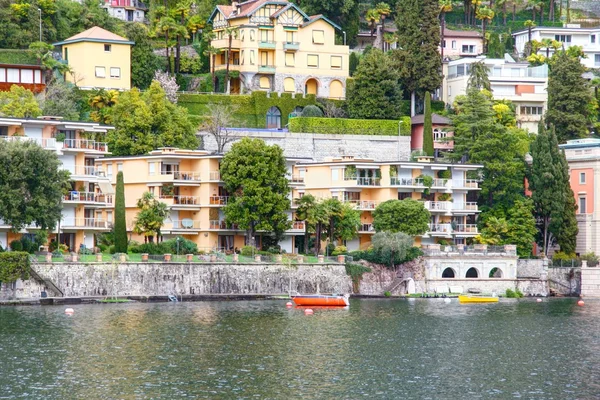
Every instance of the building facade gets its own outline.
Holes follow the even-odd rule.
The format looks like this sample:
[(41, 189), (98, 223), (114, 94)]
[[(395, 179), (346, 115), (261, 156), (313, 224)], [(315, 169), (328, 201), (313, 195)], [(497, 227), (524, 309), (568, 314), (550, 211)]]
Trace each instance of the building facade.
[(40, 65), (32, 65), (8, 64), (0, 63), (0, 91), (9, 91), (12, 85), (20, 86), (31, 91), (36, 94), (44, 91), (46, 87), (45, 80), (45, 76)]
[(569, 166), (570, 184), (574, 194), (577, 206), (577, 218), (579, 231), (577, 239), (576, 252), (582, 254), (593, 252), (600, 255), (600, 196), (595, 196), (595, 188), (600, 187), (600, 139), (578, 139), (568, 141), (560, 146), (564, 151)]
[[(545, 39), (555, 40), (560, 43), (561, 47), (568, 48), (572, 46), (581, 46), (586, 57), (581, 59), (581, 63), (588, 68), (600, 68), (600, 27), (590, 28), (582, 28), (577, 24), (568, 24), (564, 27), (536, 27), (531, 29), (531, 39), (540, 42)], [(524, 54), (526, 46), (529, 40), (529, 30), (523, 30), (514, 33), (516, 51), (520, 54)], [(538, 53), (542, 54), (546, 54), (546, 46), (539, 49)], [(554, 52), (552, 46), (548, 51), (551, 56)]]
[(110, 16), (129, 22), (145, 22), (145, 18), (148, 8), (146, 4), (137, 0), (103, 0), (102, 8), (106, 9)]
[(471, 67), (473, 63), (483, 61), (489, 71), (489, 79), (494, 98), (498, 100), (511, 100), (516, 107), (516, 117), (518, 126), (536, 134), (539, 122), (547, 109), (548, 65), (532, 67), (527, 63), (517, 63), (508, 56), (504, 59), (489, 59), (484, 57), (470, 58), (464, 58), (444, 63), (444, 75), (442, 95), (442, 100), (448, 104), (452, 104), (457, 96), (466, 94)]
[[(285, 0), (272, 1), (262, 0), (251, 0), (241, 3), (234, 2), (231, 6), (217, 6), (209, 19), (212, 26), (215, 37), (210, 44), (222, 52), (212, 57), (211, 64), (217, 70), (225, 70), (229, 60), (229, 69), (240, 75), (231, 79), (230, 92), (237, 93), (257, 90), (293, 93), (313, 94), (321, 97), (341, 99), (345, 98), (346, 80), (349, 74), (348, 56), (350, 51), (347, 46), (335, 45), (335, 32), (341, 28), (322, 15), (308, 16), (298, 6)], [(231, 55), (226, 56), (231, 43)]]
[[(435, 157), (443, 157), (443, 153), (446, 152), (452, 151), (454, 147), (454, 143), (450, 138), (454, 136), (451, 120), (447, 118), (434, 113), (433, 112), (432, 117), (433, 145)], [(411, 118), (411, 151), (419, 151), (423, 150), (424, 116), (422, 113)]]
[(483, 37), (480, 31), (458, 31), (445, 28), (444, 31), (444, 38), (442, 43), (443, 49), (444, 59), (454, 59), (462, 57), (472, 57), (477, 56), (483, 53)]
[[(60, 242), (65, 244), (74, 252), (82, 245), (91, 248), (94, 244), (94, 234), (109, 231), (111, 226), (101, 217), (104, 209), (113, 208), (113, 189), (104, 172), (95, 166), (95, 159), (110, 153), (104, 138), (106, 134), (112, 127), (94, 123), (67, 121), (59, 119), (34, 119), (0, 118), (0, 140), (13, 141), (34, 141), (45, 149), (56, 153), (64, 169), (71, 173), (70, 189), (62, 198), (62, 218), (54, 233), (60, 233)], [(38, 229), (34, 224), (19, 233), (12, 233), (10, 227), (0, 221), (0, 243), (4, 248), (13, 240), (17, 239), (22, 235), (33, 234)]]
[(134, 43), (120, 36), (96, 26), (53, 45), (59, 47), (62, 58), (71, 68), (72, 72), (66, 73), (65, 79), (83, 89), (106, 89), (127, 90), (131, 89), (131, 47)]

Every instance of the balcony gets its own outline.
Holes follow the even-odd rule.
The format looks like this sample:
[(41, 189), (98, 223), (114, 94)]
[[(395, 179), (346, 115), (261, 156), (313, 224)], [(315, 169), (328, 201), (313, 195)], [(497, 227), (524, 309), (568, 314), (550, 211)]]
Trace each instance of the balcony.
[(194, 233), (201, 230), (201, 222), (197, 220), (187, 219), (183, 219), (181, 220), (174, 220), (166, 222), (161, 229), (162, 232), (171, 231), (171, 232), (176, 231), (182, 233)]
[(254, 14), (253, 14), (250, 19), (250, 23), (253, 24), (257, 24), (267, 26), (271, 26), (274, 24), (273, 21), (270, 16), (261, 16)]
[(478, 230), (477, 225), (473, 224), (455, 224), (453, 227), (453, 233), (457, 236), (474, 236), (478, 235)]
[(303, 176), (296, 175), (292, 175), (292, 176), (289, 181), (290, 184), (304, 184), (305, 180)]
[(453, 235), (460, 237), (472, 237), (478, 235), (478, 230), (477, 225), (473, 224), (464, 224), (445, 223), (441, 224), (429, 224), (429, 230), (428, 235), (435, 237), (450, 237)]
[(468, 179), (464, 180), (452, 180), (452, 188), (458, 190), (479, 190), (478, 184), (478, 180), (471, 179)]
[(71, 191), (63, 196), (63, 203), (68, 204), (77, 204), (100, 205), (106, 206), (104, 205), (112, 204), (112, 195), (108, 195), (100, 193), (86, 192), (75, 191)]
[(1, 139), (8, 142), (13, 141), (29, 141), (34, 142), (41, 146), (42, 148), (50, 150), (56, 150), (57, 146), (56, 143), (56, 139), (52, 138), (35, 138), (24, 136), (0, 136), (0, 140)]
[(452, 226), (449, 222), (445, 224), (429, 224), (429, 230), (428, 234), (431, 236), (437, 237), (441, 236), (444, 237), (451, 237), (453, 229), (452, 230)]
[(284, 42), (284, 50), (287, 51), (298, 51), (300, 46), (300, 43), (298, 42)]
[(357, 209), (360, 210), (373, 210), (379, 205), (379, 201), (365, 200), (351, 200), (347, 202), (351, 204)]
[(61, 229), (83, 229), (104, 230), (109, 230), (109, 225), (107, 221), (103, 219), (99, 218), (84, 218), (66, 217), (61, 223)]
[(359, 228), (359, 233), (366, 233), (371, 234), (375, 233), (375, 231), (372, 224), (361, 224), (361, 226)]
[(80, 165), (78, 166), (72, 166), (66, 169), (71, 173), (71, 179), (74, 180), (80, 180), (78, 179), (84, 180), (94, 178), (107, 178), (103, 169), (99, 167), (91, 166)]
[(160, 181), (165, 182), (172, 181), (175, 185), (184, 186), (196, 186), (200, 184), (200, 173), (191, 171), (174, 171), (162, 170), (161, 172)]
[(441, 212), (448, 213), (452, 211), (453, 207), (453, 203), (449, 201), (425, 201), (424, 206), (428, 211), (433, 212)]
[(305, 233), (305, 221), (294, 221), (291, 228), (286, 232), (291, 233)]
[(258, 44), (258, 48), (261, 49), (273, 49), (273, 51), (276, 47), (276, 42), (272, 41), (259, 41)]
[(357, 185), (360, 186), (380, 186), (381, 184), (381, 178), (373, 177), (358, 177), (357, 180)]
[(264, 74), (275, 74), (276, 70), (275, 66), (273, 65), (262, 65), (258, 67), (258, 72)]
[(220, 175), (220, 171), (212, 171), (209, 173), (209, 177), (210, 181), (220, 181), (221, 179)]
[(475, 213), (479, 212), (477, 203), (473, 202), (468, 202), (466, 203), (457, 203), (453, 204), (453, 212), (458, 213), (464, 212), (467, 213)]
[(98, 142), (93, 140), (79, 139), (65, 139), (63, 142), (63, 151), (83, 151), (87, 152), (90, 151), (104, 153), (109, 153), (107, 143), (105, 142)]
[(229, 198), (229, 196), (211, 196), (209, 200), (209, 204), (211, 205), (215, 205), (220, 206), (227, 205)]
[(194, 181), (198, 182), (201, 180), (200, 175), (200, 174), (196, 172), (186, 171), (178, 171), (173, 173), (173, 180), (176, 181)]
[[(216, 48), (225, 51), (229, 48), (229, 39), (230, 38), (226, 37), (222, 39), (215, 39), (211, 41), (211, 45)], [(233, 50), (234, 49), (240, 49), (241, 45), (241, 40), (238, 38), (232, 38), (231, 45)]]
[(196, 209), (200, 208), (200, 201), (199, 197), (195, 196), (173, 195), (173, 204), (170, 209), (183, 209), (181, 210), (190, 209)]
[(209, 229), (212, 230), (239, 230), (238, 225), (236, 224), (228, 224), (224, 221), (215, 220), (211, 220), (209, 225)]

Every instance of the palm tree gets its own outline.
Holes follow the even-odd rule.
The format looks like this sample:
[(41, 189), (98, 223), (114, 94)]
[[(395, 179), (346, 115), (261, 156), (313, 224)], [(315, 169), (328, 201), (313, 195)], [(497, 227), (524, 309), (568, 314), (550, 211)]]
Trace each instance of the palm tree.
[(486, 29), (487, 23), (493, 19), (495, 14), (494, 11), (487, 7), (478, 8), (476, 18), (482, 20), (482, 24), (483, 46), (483, 52), (487, 54), (487, 46)]
[(384, 42), (383, 38), (385, 31), (385, 18), (391, 14), (391, 10), (388, 4), (383, 2), (381, 2), (376, 5), (376, 10), (380, 17), (381, 21), (382, 28), (381, 29), (382, 35), (381, 50), (384, 51), (384, 46), (385, 40)]
[(194, 15), (188, 20), (187, 25), (187, 30), (191, 32), (192, 32), (192, 37), (193, 43), (197, 41), (196, 33), (201, 30), (205, 28), (205, 23), (203, 19), (200, 15)]
[(376, 10), (377, 9), (369, 9), (366, 14), (365, 18), (368, 23), (371, 32), (371, 36), (373, 36), (374, 32), (376, 31), (377, 25), (380, 19), (380, 17)]
[(541, 40), (542, 46), (546, 48), (546, 56), (547, 60), (549, 58), (550, 48), (555, 46), (554, 45), (555, 40), (548, 38), (544, 38)]
[(500, 6), (502, 7), (503, 19), (503, 25), (506, 26), (507, 16), (507, 11), (508, 1), (510, 0), (498, 0), (496, 4), (496, 9), (500, 10)]
[(439, 0), (440, 13), (441, 25), (441, 44), (440, 42), (441, 55), (442, 61), (444, 58), (444, 44), (445, 38), (444, 38), (446, 22), (446, 13), (452, 11), (453, 5), (452, 0)]
[(220, 54), (221, 50), (210, 45), (204, 50), (203, 55), (209, 57), (211, 66), (211, 71), (213, 87), (213, 91), (217, 93), (217, 86), (215, 70), (216, 55)]
[(175, 73), (179, 73), (180, 71), (181, 42), (181, 37), (189, 38), (189, 36), (186, 27), (186, 22), (185, 20), (189, 13), (190, 9), (190, 4), (185, 0), (177, 4), (174, 10), (175, 15), (179, 16), (179, 27), (178, 32), (176, 38), (176, 48), (175, 63), (174, 67)]
[(234, 38), (237, 38), (238, 31), (238, 27), (226, 27), (224, 31), (224, 35), (228, 37), (228, 48), (226, 56), (226, 64), (225, 87), (225, 91), (228, 95), (230, 91), (230, 83), (229, 74), (230, 66), (232, 51), (232, 42)]
[(167, 61), (166, 66), (166, 70), (169, 74), (171, 70), (169, 52), (169, 47), (170, 43), (169, 41), (170, 37), (178, 35), (181, 31), (180, 28), (186, 29), (178, 24), (173, 18), (165, 16), (160, 19), (156, 27), (156, 32), (157, 34), (165, 37), (165, 41), (166, 57)]
[(310, 194), (306, 194), (299, 198), (294, 201), (297, 206), (296, 214), (296, 218), (301, 221), (305, 221), (304, 228), (305, 226), (304, 239), (304, 246), (303, 253), (306, 254), (308, 253), (309, 238), (310, 238), (309, 231), (309, 225), (315, 224), (314, 217), (314, 213), (316, 204), (316, 200), (314, 196)]
[(532, 28), (536, 26), (535, 22), (531, 20), (528, 20), (524, 22), (524, 26), (528, 28), (528, 41), (529, 53), (526, 55), (530, 55), (531, 54), (532, 38)]

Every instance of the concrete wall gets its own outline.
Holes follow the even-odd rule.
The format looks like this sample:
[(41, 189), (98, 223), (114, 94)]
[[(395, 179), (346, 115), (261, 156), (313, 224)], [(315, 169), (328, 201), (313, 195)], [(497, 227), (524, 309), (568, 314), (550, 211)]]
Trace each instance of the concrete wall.
[(351, 279), (346, 275), (344, 265), (301, 265), (289, 267), (277, 264), (258, 264), (242, 265), (218, 264), (213, 265), (191, 264), (143, 264), (131, 263), (116, 265), (100, 263), (82, 264), (60, 263), (62, 264), (40, 264), (35, 268), (38, 274), (45, 279), (49, 279), (63, 292), (66, 297), (89, 296), (167, 295), (172, 294), (180, 295), (225, 294), (265, 294), (310, 293), (351, 293)]
[[(245, 137), (259, 138), (271, 145), (276, 144), (283, 148), (285, 157), (309, 158), (315, 161), (323, 161), (328, 158), (344, 156), (345, 155), (377, 161), (390, 161), (401, 160), (406, 161), (410, 160), (411, 145), (410, 144), (411, 138), (407, 136), (390, 136), (315, 134), (299, 133), (292, 133), (280, 131), (258, 130), (254, 131), (240, 131), (236, 132), (240, 138)], [(216, 151), (217, 147), (214, 138), (205, 132), (198, 132), (202, 137), (205, 150)], [(231, 144), (226, 146), (226, 151), (230, 150)]]

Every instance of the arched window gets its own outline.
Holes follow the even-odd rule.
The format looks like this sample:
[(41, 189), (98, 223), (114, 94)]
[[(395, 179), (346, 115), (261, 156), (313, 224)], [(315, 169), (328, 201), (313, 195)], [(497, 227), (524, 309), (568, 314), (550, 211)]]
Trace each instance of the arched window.
[(478, 272), (476, 268), (470, 268), (466, 273), (466, 278), (478, 278)]
[(453, 269), (451, 268), (447, 268), (443, 271), (442, 276), (442, 278), (455, 278), (455, 273)]
[(318, 93), (318, 82), (315, 78), (311, 78), (306, 81), (305, 88), (305, 94), (312, 94), (317, 95)]
[(492, 268), (489, 274), (489, 278), (502, 278), (503, 274), (501, 269), (494, 267), (496, 268)]
[(259, 80), (259, 85), (261, 89), (270, 89), (270, 81), (268, 77), (264, 76), (261, 76)]
[(343, 98), (343, 84), (338, 80), (333, 80), (330, 85), (330, 92), (329, 97), (335, 99), (339, 99)]
[(295, 92), (295, 82), (294, 78), (289, 77), (284, 79), (284, 91), (287, 92)]
[(268, 129), (277, 129), (281, 128), (281, 113), (278, 107), (273, 106), (267, 111), (266, 120), (266, 124)]

